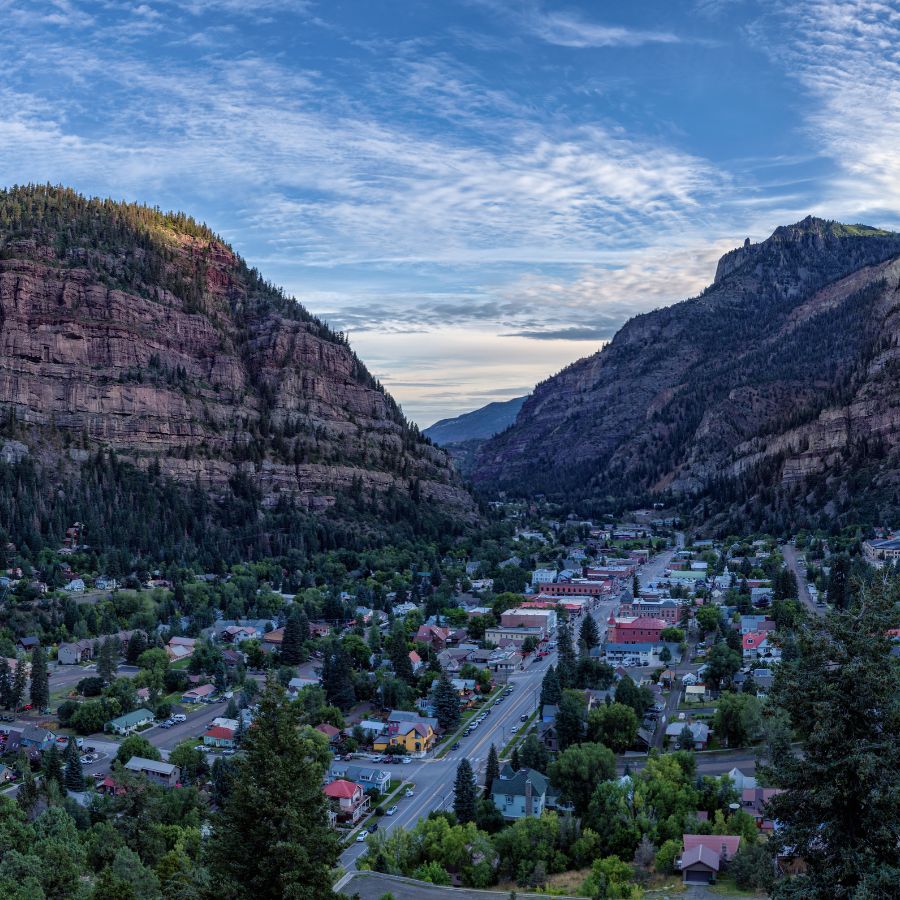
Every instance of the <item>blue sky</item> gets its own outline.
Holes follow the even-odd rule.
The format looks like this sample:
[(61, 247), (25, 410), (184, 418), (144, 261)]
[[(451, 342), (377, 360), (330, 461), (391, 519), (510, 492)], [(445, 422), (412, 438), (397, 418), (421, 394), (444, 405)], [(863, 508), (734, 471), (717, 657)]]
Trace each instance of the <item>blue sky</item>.
[(350, 336), (355, 348), (419, 424), (526, 392), (535, 382), (602, 345), (629, 316), (692, 295), (709, 282), (721, 252), (809, 214), (897, 227), (900, 202), (900, 14), (895, 3), (819, 0), (704, 0), (636, 3), (487, 0), (27, 0), (0, 0), (0, 184), (57, 181), (87, 192), (183, 209), (213, 226), (267, 276)]

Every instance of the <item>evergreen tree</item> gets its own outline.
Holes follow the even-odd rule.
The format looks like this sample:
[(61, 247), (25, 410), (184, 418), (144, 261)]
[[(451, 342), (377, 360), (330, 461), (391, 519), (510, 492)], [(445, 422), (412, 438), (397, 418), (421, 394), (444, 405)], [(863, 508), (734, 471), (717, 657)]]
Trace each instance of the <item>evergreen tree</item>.
[(584, 736), (584, 718), (585, 706), (583, 696), (578, 691), (566, 690), (561, 698), (555, 722), (558, 743), (561, 750), (581, 741)]
[(80, 755), (75, 739), (70, 737), (67, 746), (65, 754), (64, 785), (70, 791), (79, 792), (85, 790), (85, 784)]
[(897, 627), (897, 604), (900, 582), (867, 587), (848, 611), (840, 611), (797, 632), (797, 658), (778, 665), (769, 704), (778, 719), (785, 718), (803, 747), (799, 752), (786, 739), (770, 740), (768, 768), (762, 773), (785, 792), (771, 799), (766, 812), (780, 824), (766, 845), (775, 855), (786, 851), (807, 863), (805, 874), (779, 881), (772, 890), (775, 897), (842, 898), (895, 896), (900, 879), (900, 854), (898, 850), (898, 774), (900, 765), (900, 669), (891, 655), (890, 629)]
[(510, 766), (514, 771), (518, 771), (521, 767), (521, 763), (519, 754), (518, 743), (513, 749), (510, 758)]
[(561, 623), (558, 629), (558, 649), (557, 676), (562, 689), (575, 687), (577, 661), (570, 627), (568, 623)]
[(147, 640), (145, 634), (139, 630), (135, 630), (129, 639), (126, 651), (126, 660), (131, 665), (136, 665), (139, 657), (148, 647)]
[(546, 705), (558, 705), (562, 695), (562, 690), (556, 670), (552, 665), (548, 669), (542, 681), (540, 700), (541, 711)]
[(499, 758), (494, 744), (492, 742), (489, 752), (486, 765), (485, 780), (485, 794), (489, 797), (491, 793), (492, 786), (494, 781), (499, 778), (500, 772)]
[(10, 709), (12, 704), (11, 700), (12, 692), (12, 682), (13, 680), (7, 660), (5, 656), (0, 655), (0, 705), (5, 709)]
[(827, 592), (828, 602), (834, 605), (837, 610), (845, 610), (849, 602), (849, 560), (846, 555), (841, 554), (834, 557), (831, 562)]
[(301, 625), (297, 614), (293, 609), (286, 622), (280, 654), (282, 662), (291, 666), (299, 664), (302, 658), (302, 648)]
[(446, 672), (442, 671), (434, 691), (435, 714), (439, 724), (445, 733), (450, 733), (459, 725), (461, 714), (460, 703), (458, 694)]
[(25, 662), (23, 657), (17, 655), (17, 663), (13, 678), (9, 697), (10, 703), (10, 707), (14, 712), (18, 710), (24, 698), (27, 681)]
[(55, 783), (60, 789), (64, 789), (64, 773), (62, 761), (55, 740), (43, 754), (41, 766), (45, 789), (48, 789), (50, 784)]
[(586, 612), (580, 629), (579, 639), (579, 643), (584, 646), (589, 650), (599, 645), (600, 641), (599, 631), (594, 617), (588, 612)]
[(111, 681), (117, 669), (117, 665), (118, 639), (110, 637), (101, 643), (100, 650), (96, 667), (97, 675), (107, 683)]
[(49, 705), (50, 694), (49, 689), (49, 679), (46, 656), (42, 647), (36, 647), (32, 654), (31, 666), (30, 700), (35, 709), (40, 710), (46, 709)]
[(458, 765), (454, 786), (454, 796), (453, 807), (458, 821), (461, 825), (475, 820), (477, 801), (476, 787), (471, 766), (465, 757)]
[(353, 706), (356, 700), (351, 673), (351, 666), (349, 658), (339, 643), (333, 639), (328, 642), (325, 649), (321, 679), (328, 703), (337, 707), (342, 710), (346, 710)]
[(248, 730), (243, 743), (243, 753), (221, 809), (212, 819), (212, 832), (206, 847), (206, 859), (219, 884), (219, 895), (238, 900), (333, 900), (331, 871), (338, 862), (340, 847), (337, 834), (328, 824), (326, 801), (321, 786), (330, 755), (324, 742), (310, 729), (298, 730), (298, 710), (286, 703), (283, 688), (271, 681), (263, 692), (254, 726)]

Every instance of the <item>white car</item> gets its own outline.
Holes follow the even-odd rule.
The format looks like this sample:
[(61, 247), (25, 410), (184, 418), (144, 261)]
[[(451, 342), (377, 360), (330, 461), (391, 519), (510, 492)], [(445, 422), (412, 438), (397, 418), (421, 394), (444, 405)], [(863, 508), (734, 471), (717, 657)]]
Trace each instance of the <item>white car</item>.
[(367, 833), (364, 829), (363, 831), (359, 833), (356, 839), (356, 842), (365, 842), (367, 835)]
[(385, 815), (390, 816), (395, 815), (399, 808), (395, 805), (393, 805), (385, 811)]
[(401, 760), (402, 765), (403, 764), (411, 764), (412, 762), (412, 758), (408, 756), (404, 756)]
[(172, 721), (178, 723), (186, 721), (186, 715), (181, 713), (172, 715)]

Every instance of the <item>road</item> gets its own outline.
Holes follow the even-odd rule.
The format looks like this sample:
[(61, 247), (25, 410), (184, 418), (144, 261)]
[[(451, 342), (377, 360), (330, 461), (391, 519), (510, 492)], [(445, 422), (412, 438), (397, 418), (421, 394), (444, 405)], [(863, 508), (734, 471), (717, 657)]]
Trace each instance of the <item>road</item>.
[[(389, 831), (398, 827), (409, 828), (431, 811), (452, 806), (454, 781), (457, 767), (462, 758), (468, 759), (481, 785), (491, 744), (501, 751), (512, 735), (511, 728), (522, 725), (521, 716), (530, 714), (538, 707), (542, 680), (549, 666), (557, 661), (555, 651), (540, 661), (535, 661), (524, 671), (513, 674), (508, 681), (515, 689), (504, 701), (492, 707), (492, 711), (473, 734), (459, 739), (460, 749), (448, 753), (443, 759), (425, 759), (395, 769), (395, 777), (415, 783), (415, 797), (397, 799), (398, 811), (393, 817), (380, 817), (379, 830)], [(597, 623), (603, 641), (605, 636), (609, 614), (630, 591), (629, 585), (623, 589), (622, 595), (600, 599), (589, 611)], [(642, 584), (659, 579), (675, 553), (672, 548), (651, 559), (638, 573)], [(355, 868), (356, 861), (367, 849), (366, 843), (354, 843), (342, 854), (341, 863), (348, 872)], [(677, 546), (683, 546), (683, 535), (677, 535)]]
[(796, 549), (793, 545), (786, 543), (780, 548), (787, 567), (795, 576), (798, 589), (798, 595), (801, 602), (814, 616), (823, 617), (826, 611), (826, 607), (820, 607), (812, 600), (807, 587), (806, 571), (799, 561)]

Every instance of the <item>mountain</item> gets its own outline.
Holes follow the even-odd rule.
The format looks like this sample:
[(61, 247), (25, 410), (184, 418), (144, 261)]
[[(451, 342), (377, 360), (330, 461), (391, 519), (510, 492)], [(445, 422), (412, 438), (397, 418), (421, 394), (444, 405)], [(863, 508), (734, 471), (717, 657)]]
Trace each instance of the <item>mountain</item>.
[(778, 228), (767, 240), (731, 251), (720, 260), (713, 283), (698, 297), (630, 319), (601, 352), (581, 360), (536, 387), (510, 428), (486, 442), (477, 453), (472, 477), (483, 490), (544, 494), (588, 510), (655, 499), (690, 500), (703, 515), (744, 527), (885, 520), (900, 510), (900, 234), (809, 218), (795, 225)]
[(520, 397), (505, 401), (493, 402), (473, 411), (451, 418), (440, 420), (423, 431), (424, 435), (440, 446), (475, 440), (485, 440), (500, 432), (513, 423), (526, 398)]
[(154, 476), (197, 488), (215, 499), (250, 491), (263, 511), (285, 504), (320, 512), (349, 496), (357, 506), (379, 510), (401, 501), (439, 506), (466, 519), (475, 508), (444, 452), (424, 439), (352, 351), (346, 340), (266, 281), (213, 232), (181, 213), (167, 214), (142, 206), (83, 197), (65, 188), (27, 186), (0, 192), (0, 404), (2, 459), (40, 466), (43, 482), (63, 485), (86, 463), (104, 453)]

